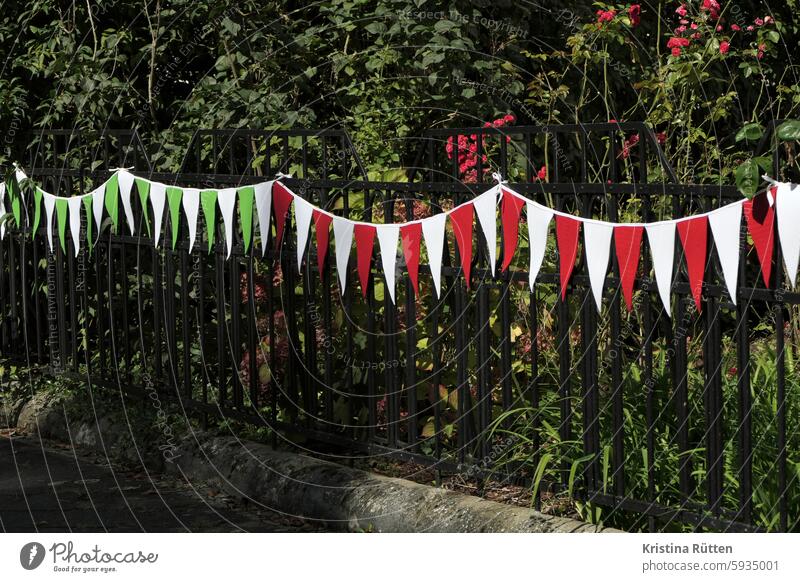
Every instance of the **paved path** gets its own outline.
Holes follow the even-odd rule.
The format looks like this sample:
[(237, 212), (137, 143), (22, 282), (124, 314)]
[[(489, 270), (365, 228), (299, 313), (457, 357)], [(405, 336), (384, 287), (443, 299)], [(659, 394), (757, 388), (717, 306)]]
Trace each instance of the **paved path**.
[(252, 506), (246, 507), (221, 493), (205, 486), (194, 487), (172, 476), (154, 475), (121, 470), (111, 466), (101, 458), (52, 443), (41, 443), (37, 438), (13, 437), (3, 434), (0, 438), (0, 532), (175, 532), (186, 531), (209, 532), (244, 531), (271, 532), (320, 531), (322, 527)]

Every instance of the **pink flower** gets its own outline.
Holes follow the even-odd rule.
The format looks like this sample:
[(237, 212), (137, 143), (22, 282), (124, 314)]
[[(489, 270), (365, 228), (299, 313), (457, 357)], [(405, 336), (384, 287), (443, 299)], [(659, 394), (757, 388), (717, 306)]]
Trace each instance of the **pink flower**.
[(598, 18), (597, 23), (602, 24), (607, 22), (611, 22), (614, 18), (616, 14), (616, 10), (606, 10), (608, 11), (598, 10), (597, 13)]
[(696, 30), (698, 28), (698, 24), (696, 23), (692, 23), (690, 27), (691, 29)]
[(716, 30), (718, 32), (722, 32), (723, 30), (723, 26), (721, 25), (717, 25)]
[(678, 58), (676, 57), (680, 57), (681, 53), (682, 52), (680, 48), (676, 47), (673, 47), (671, 51), (672, 56)]
[(764, 25), (764, 20), (760, 18), (756, 18), (754, 22), (756, 26), (760, 26), (759, 27)]
[(641, 4), (632, 4), (628, 9), (629, 17), (631, 21), (631, 25), (635, 27), (639, 25), (641, 20)]
[(659, 132), (656, 136), (657, 141), (659, 145), (663, 145), (666, 143), (667, 137), (666, 133), (664, 132)]
[(724, 41), (720, 43), (720, 47), (719, 47), (721, 55), (722, 54), (728, 54), (730, 48), (730, 44), (728, 41)]
[(772, 17), (770, 16), (765, 16), (764, 19), (764, 23), (767, 24), (772, 24), (774, 21)]
[(691, 37), (692, 39), (696, 40), (701, 38), (702, 34), (698, 32), (691, 35)]
[(681, 4), (681, 5), (676, 11), (676, 12), (679, 16), (684, 17), (687, 15), (687, 11), (685, 5), (686, 4)]
[(514, 123), (516, 120), (515, 116), (512, 114), (507, 114), (503, 118), (506, 123)]
[(547, 178), (547, 170), (546, 166), (542, 166), (537, 173), (537, 178), (542, 181), (545, 181)]
[(766, 45), (762, 43), (758, 45), (757, 59), (759, 59), (759, 60), (763, 58), (765, 49), (766, 49)]
[(754, 26), (752, 25), (748, 25), (750, 26), (747, 26), (746, 30), (751, 32), (752, 31), (754, 30)]
[(735, 24), (732, 24), (731, 26), (731, 30), (734, 31), (740, 31), (741, 29), (741, 27)]
[(719, 3), (715, 0), (703, 0), (701, 7), (701, 10), (706, 11), (710, 13), (712, 19), (718, 19), (721, 8)]
[(676, 27), (675, 32), (676, 34), (680, 34), (686, 31), (687, 29), (687, 27), (685, 26), (681, 26), (677, 28)]

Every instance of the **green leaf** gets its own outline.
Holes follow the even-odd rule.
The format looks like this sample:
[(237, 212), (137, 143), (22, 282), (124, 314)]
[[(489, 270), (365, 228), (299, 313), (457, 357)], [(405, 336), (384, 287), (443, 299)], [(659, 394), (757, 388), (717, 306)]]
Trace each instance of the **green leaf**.
[(735, 171), (735, 178), (738, 189), (748, 198), (752, 198), (755, 194), (760, 183), (760, 176), (759, 167), (756, 161), (749, 159), (741, 164)]
[(796, 141), (800, 140), (800, 121), (796, 120), (790, 120), (783, 123), (777, 128), (776, 132), (779, 140), (784, 141)]
[(750, 123), (743, 126), (736, 135), (736, 142), (744, 140), (751, 141), (755, 141), (761, 138), (764, 132), (764, 128), (758, 123)]

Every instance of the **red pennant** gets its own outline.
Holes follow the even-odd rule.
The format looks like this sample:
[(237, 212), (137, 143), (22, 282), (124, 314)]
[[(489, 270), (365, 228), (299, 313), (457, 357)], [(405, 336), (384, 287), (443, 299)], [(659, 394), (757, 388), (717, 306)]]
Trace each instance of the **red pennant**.
[(512, 195), (507, 191), (503, 189), (502, 202), (501, 219), (503, 231), (503, 261), (501, 271), (506, 271), (512, 260), (518, 244), (518, 236), (520, 219), (522, 207), (526, 203), (522, 199)]
[(577, 255), (577, 249), (580, 230), (581, 222), (572, 218), (560, 215), (556, 215), (556, 231), (557, 243), (559, 254), (559, 269), (561, 284), (561, 293), (562, 301), (565, 299), (567, 286), (572, 273)]
[(354, 228), (354, 235), (356, 243), (357, 257), (357, 267), (362, 290), (363, 297), (366, 298), (374, 241), (376, 234), (376, 227), (365, 224), (356, 224)]
[(452, 223), (454, 233), (461, 259), (462, 270), (463, 270), (467, 288), (470, 286), (470, 276), (472, 253), (473, 211), (473, 205), (468, 203), (452, 211), (449, 216)]
[[(746, 218), (748, 229), (754, 243), (761, 268), (762, 277), (766, 286), (770, 287), (770, 281), (774, 243), (774, 222), (775, 214), (774, 207), (769, 205), (766, 194), (761, 194), (743, 203), (743, 211)], [(772, 188), (773, 198), (777, 195), (777, 188)]]
[(625, 299), (628, 311), (632, 311), (633, 288), (635, 277), (637, 272), (640, 255), (641, 244), (644, 228), (640, 226), (618, 226), (614, 228), (615, 248), (619, 266), (622, 291)]
[(332, 222), (332, 218), (326, 214), (322, 213), (315, 209), (312, 214), (315, 226), (315, 230), (317, 246), (317, 260), (320, 277), (322, 277), (324, 264), (328, 252), (329, 234), (329, 229)]
[(276, 223), (276, 228), (275, 249), (279, 248), (281, 242), (287, 215), (290, 206), (293, 201), (293, 197), (280, 182), (273, 182), (272, 192), (273, 198), (273, 206)]
[(701, 299), (707, 248), (707, 238), (708, 220), (706, 216), (701, 216), (677, 223), (677, 228), (686, 259), (690, 288), (695, 301), (698, 312), (702, 311)]
[(420, 245), (422, 233), (422, 224), (417, 222), (404, 225), (400, 229), (402, 244), (402, 248), (409, 276), (416, 296), (419, 296), (418, 281), (418, 274), (420, 255)]

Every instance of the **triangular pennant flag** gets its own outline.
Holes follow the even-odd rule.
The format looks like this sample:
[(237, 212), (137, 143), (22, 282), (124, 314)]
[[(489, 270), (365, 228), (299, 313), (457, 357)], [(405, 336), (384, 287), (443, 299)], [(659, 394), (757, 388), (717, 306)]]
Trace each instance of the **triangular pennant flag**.
[(278, 248), (282, 240), (284, 228), (288, 211), (294, 197), (281, 183), (276, 181), (273, 185), (272, 191), (273, 197), (273, 202), (276, 224), (276, 230), (275, 247)]
[(66, 253), (66, 228), (68, 207), (66, 198), (56, 197), (55, 200), (55, 205), (60, 245), (64, 253)]
[(354, 227), (354, 223), (346, 219), (336, 216), (332, 218), (335, 244), (336, 265), (341, 287), (342, 294), (345, 294), (350, 248), (352, 243)]
[(610, 255), (611, 238), (614, 228), (611, 224), (589, 221), (584, 223), (584, 243), (589, 274), (590, 284), (598, 312), (601, 312), (603, 291)]
[(378, 225), (376, 228), (385, 280), (387, 289), (391, 300), (394, 305), (395, 302), (395, 269), (397, 254), (397, 248), (399, 237), (400, 227), (396, 225)]
[(510, 265), (518, 245), (519, 229), (519, 225), (522, 207), (526, 203), (523, 199), (513, 195), (508, 190), (502, 190), (502, 197), (501, 220), (503, 232), (503, 261), (501, 269), (504, 273)]
[(46, 226), (49, 248), (52, 254), (54, 249), (53, 246), (53, 216), (55, 205), (55, 196), (47, 192), (43, 192), (44, 205), (46, 213)]
[(272, 200), (272, 191), (273, 181), (267, 182), (255, 185), (254, 190), (254, 195), (258, 219), (262, 251), (263, 256), (266, 252), (266, 247), (270, 229), (270, 219)]
[(765, 194), (760, 194), (749, 200), (745, 201), (743, 205), (743, 212), (745, 216), (749, 233), (753, 241), (760, 266), (763, 280), (766, 287), (770, 286), (774, 240), (774, 219), (775, 215), (774, 206), (770, 205)]
[(227, 250), (226, 259), (230, 257), (232, 251), (233, 241), (233, 217), (236, 198), (236, 188), (226, 188), (218, 191), (217, 199), (222, 217), (226, 241), (226, 246)]
[(400, 227), (400, 235), (402, 239), (402, 245), (403, 253), (408, 274), (411, 281), (415, 296), (419, 296), (418, 279), (418, 275), (420, 256), (420, 245), (422, 233), (422, 224), (419, 222), (412, 222), (404, 225)]
[(742, 203), (733, 203), (710, 213), (708, 217), (723, 275), (732, 302), (736, 304), (738, 272), (740, 249), (740, 236), (742, 209)]
[(373, 249), (376, 230), (375, 226), (359, 223), (354, 226), (354, 235), (356, 244), (357, 260), (357, 266), (363, 297), (366, 298)]
[(106, 183), (105, 188), (105, 207), (112, 221), (114, 232), (118, 232), (118, 219), (119, 197), (119, 191), (118, 174), (114, 173)]
[(447, 215), (444, 212), (424, 219), (421, 223), (423, 235), (427, 251), (429, 264), (437, 298), (441, 297), (441, 271), (443, 256), (446, 219)]
[(467, 203), (452, 210), (449, 215), (458, 249), (465, 280), (468, 290), (470, 286), (470, 277), (472, 254), (473, 209), (473, 203)]
[(614, 231), (615, 248), (620, 274), (621, 287), (628, 311), (633, 311), (633, 289), (641, 252), (641, 246), (644, 228), (640, 226), (617, 226)]
[(213, 190), (206, 190), (201, 192), (200, 197), (203, 210), (204, 220), (206, 226), (208, 245), (209, 254), (212, 250), (215, 238), (216, 228), (216, 220), (217, 192)]
[(781, 183), (778, 187), (775, 203), (778, 226), (778, 234), (784, 260), (784, 264), (793, 289), (795, 287), (798, 264), (800, 260), (800, 213), (800, 191), (794, 191), (796, 186), (785, 183)]
[(561, 295), (562, 301), (565, 300), (567, 288), (574, 266), (577, 255), (578, 242), (580, 231), (581, 221), (562, 215), (556, 215), (556, 233), (559, 256), (559, 270), (561, 285)]
[(303, 199), (297, 197), (294, 204), (295, 222), (297, 233), (297, 256), (298, 272), (302, 267), (302, 262), (305, 252), (308, 240), (313, 212), (313, 206)]
[(75, 256), (77, 257), (79, 253), (81, 245), (80, 240), (81, 211), (82, 201), (81, 197), (72, 197), (67, 200), (69, 212), (70, 231), (71, 233), (74, 249)]
[(686, 259), (690, 287), (698, 312), (702, 311), (701, 295), (705, 269), (707, 245), (707, 238), (708, 218), (704, 216), (699, 216), (694, 218), (678, 222), (677, 228)]
[(177, 187), (168, 187), (166, 190), (170, 215), (170, 224), (172, 248), (174, 251), (179, 234), (180, 214), (180, 210), (183, 193), (182, 189)]
[(92, 252), (94, 241), (92, 231), (92, 206), (93, 198), (91, 194), (88, 194), (82, 197), (82, 200), (86, 217), (86, 235), (88, 248), (90, 253)]
[(163, 215), (166, 202), (166, 185), (156, 182), (151, 182), (149, 196), (153, 208), (154, 218), (154, 246), (158, 247), (163, 224)]
[(139, 195), (143, 215), (148, 236), (152, 236), (147, 208), (148, 206), (147, 201), (149, 197), (150, 186), (150, 182), (139, 178), (135, 178), (135, 181)]
[(675, 229), (675, 222), (668, 222), (646, 225), (645, 227), (653, 261), (653, 267), (658, 290), (667, 315), (671, 316), (670, 296), (672, 284), (674, 257)]
[(102, 223), (103, 207), (105, 196), (105, 188), (101, 185), (91, 193), (93, 199), (92, 204), (94, 220), (98, 231), (98, 236), (100, 235)]
[(497, 189), (493, 188), (488, 191), (475, 198), (472, 203), (479, 223), (487, 244), (489, 261), (492, 278), (495, 274), (496, 260), (496, 240), (497, 236), (496, 232), (497, 228), (496, 210), (497, 200)]
[(238, 189), (239, 201), (239, 209), (240, 223), (245, 253), (249, 252), (249, 248), (252, 237), (253, 215), (253, 211), (255, 191), (253, 187), (246, 187)]
[(535, 283), (545, 255), (549, 225), (553, 216), (553, 212), (532, 202), (526, 202), (526, 207), (530, 250), (529, 269), (529, 285), (531, 292), (533, 292)]
[(135, 177), (131, 173), (126, 170), (120, 170), (118, 173), (119, 192), (125, 215), (131, 235), (135, 235), (135, 229), (132, 206), (131, 205), (131, 193)]
[(193, 188), (186, 188), (183, 192), (182, 204), (186, 217), (189, 234), (189, 253), (191, 253), (196, 240), (197, 224), (200, 200), (200, 190)]
[(317, 245), (317, 258), (319, 274), (321, 278), (323, 274), (324, 265), (328, 250), (329, 238), (329, 231), (332, 220), (332, 217), (315, 209), (313, 212), (313, 216), (315, 227), (315, 233)]
[(36, 187), (34, 191), (34, 220), (32, 230), (32, 237), (36, 235), (38, 230), (41, 218), (41, 203), (43, 192), (40, 188)]

